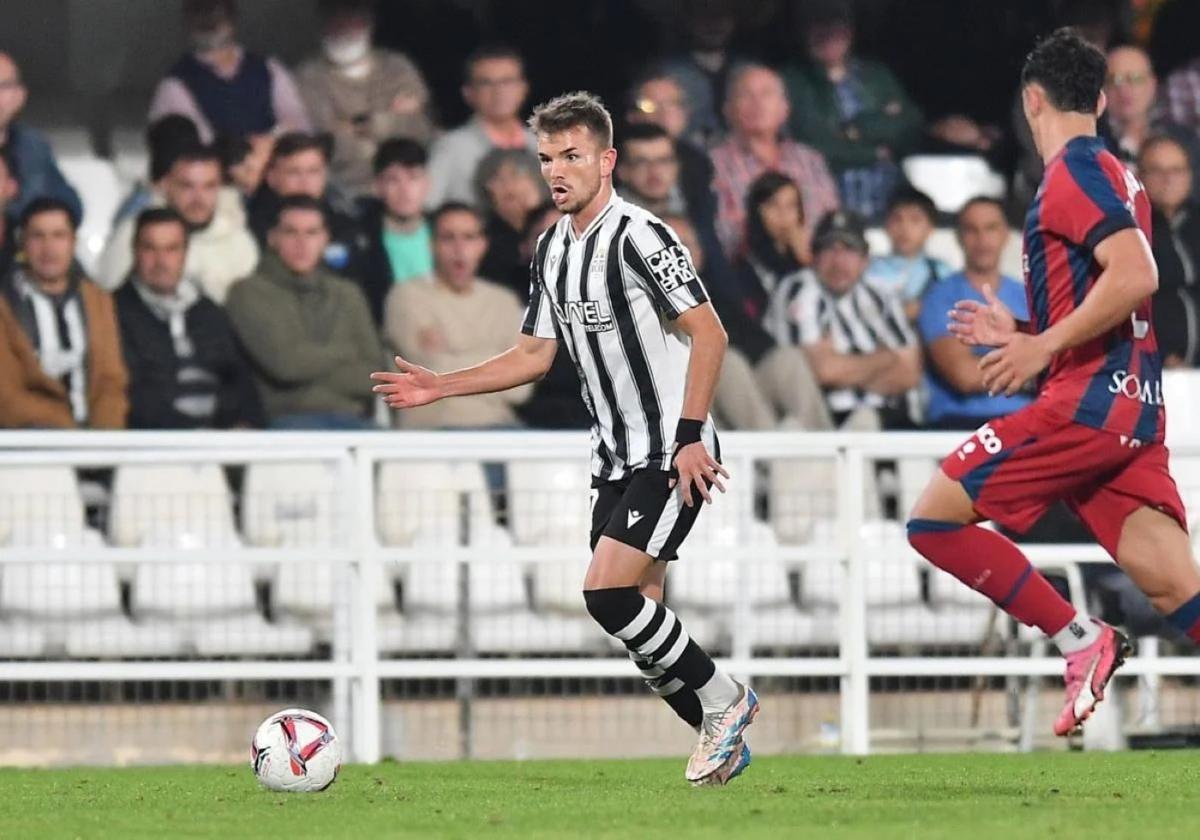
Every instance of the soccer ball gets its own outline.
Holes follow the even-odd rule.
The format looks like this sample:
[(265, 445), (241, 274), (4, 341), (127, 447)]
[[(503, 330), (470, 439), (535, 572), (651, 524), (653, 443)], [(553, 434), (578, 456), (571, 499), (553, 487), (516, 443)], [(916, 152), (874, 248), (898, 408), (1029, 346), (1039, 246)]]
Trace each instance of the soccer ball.
[(315, 792), (325, 790), (335, 781), (341, 762), (341, 743), (328, 720), (310, 710), (291, 708), (272, 714), (260, 725), (253, 739), (251, 749), (251, 766), (260, 783), (270, 790), (284, 792)]

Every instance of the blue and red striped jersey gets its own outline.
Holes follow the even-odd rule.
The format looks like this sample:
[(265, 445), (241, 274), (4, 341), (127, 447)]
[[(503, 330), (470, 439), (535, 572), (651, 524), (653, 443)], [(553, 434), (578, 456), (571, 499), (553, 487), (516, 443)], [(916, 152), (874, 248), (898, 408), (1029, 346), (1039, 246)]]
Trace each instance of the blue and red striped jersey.
[[(1047, 165), (1039, 189), (1027, 214), (1024, 232), (1024, 268), (1031, 333), (1038, 334), (1069, 315), (1084, 301), (1102, 272), (1092, 252), (1105, 238), (1123, 229), (1137, 228), (1151, 241), (1151, 208), (1142, 184), (1096, 137), (1080, 136), (1071, 140)], [(1151, 300), (1146, 298), (1127, 321), (1088, 342), (1056, 355), (1041, 382), (1038, 401), (1067, 420), (1145, 441), (1162, 441), (1165, 430), (1160, 357), (1151, 320)]]

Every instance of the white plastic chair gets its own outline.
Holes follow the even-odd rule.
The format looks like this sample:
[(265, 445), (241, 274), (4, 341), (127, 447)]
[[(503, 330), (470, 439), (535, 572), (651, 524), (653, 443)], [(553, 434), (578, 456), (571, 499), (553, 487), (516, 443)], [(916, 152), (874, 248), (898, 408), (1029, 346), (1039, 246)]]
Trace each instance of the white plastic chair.
[(0, 545), (54, 549), (65, 549), (88, 545), (100, 545), (103, 541), (101, 535), (86, 525), (84, 505), (74, 471), (71, 467), (55, 465), (35, 466), (0, 466)]
[(964, 256), (954, 230), (950, 228), (935, 228), (926, 242), (925, 251), (930, 257), (941, 260), (953, 270), (960, 270), (964, 264)]
[(151, 624), (164, 624), (181, 629), (200, 656), (304, 655), (310, 651), (315, 641), (311, 629), (297, 625), (280, 625), (268, 623), (259, 612), (253, 580), (248, 567), (231, 563), (164, 562), (139, 565), (134, 584), (134, 612)]
[(580, 461), (511, 461), (507, 465), (508, 505), (511, 530), (518, 545), (574, 545), (586, 540), (590, 532), (590, 473), (587, 463)]
[(929, 195), (939, 210), (946, 213), (956, 213), (970, 198), (980, 195), (1003, 198), (1006, 192), (1006, 185), (1003, 177), (992, 170), (985, 159), (977, 155), (914, 155), (904, 159), (901, 165), (906, 178), (913, 186)]
[(232, 498), (220, 467), (212, 464), (185, 464), (181, 465), (130, 465), (118, 467), (114, 478), (109, 523), (109, 535), (116, 545), (134, 547), (166, 547), (178, 549), (230, 547), (240, 546), (232, 511)]
[(492, 519), (487, 487), (481, 467), (476, 463), (461, 463), (405, 460), (382, 463), (379, 468), (376, 507), (379, 538), (384, 545), (403, 546), (418, 544), (459, 545), (465, 535), (470, 540), (473, 534), (489, 532)]
[(68, 656), (90, 658), (166, 656), (180, 651), (180, 640), (172, 633), (135, 625), (123, 614), (116, 568), (108, 562), (58, 562), (73, 549), (98, 547), (104, 543), (100, 533), (86, 526), (83, 501), (73, 468), (65, 466), (0, 466), (0, 544), (14, 547), (47, 549), (46, 561), (35, 564), (5, 564), (0, 582), (0, 614), (7, 617), (0, 625), (0, 656), (26, 657), (63, 649)]
[[(787, 544), (800, 544), (831, 541), (836, 533), (837, 505), (837, 464), (831, 457), (813, 457), (770, 461), (768, 485), (770, 504), (770, 522), (780, 542)], [(873, 465), (867, 464), (864, 470), (864, 504), (867, 517), (878, 517), (881, 503), (873, 472)]]
[(76, 256), (87, 272), (93, 271), (111, 232), (113, 218), (122, 198), (122, 186), (116, 170), (111, 162), (94, 156), (61, 157), (58, 162), (63, 175), (78, 193), (83, 206), (83, 216), (77, 234)]

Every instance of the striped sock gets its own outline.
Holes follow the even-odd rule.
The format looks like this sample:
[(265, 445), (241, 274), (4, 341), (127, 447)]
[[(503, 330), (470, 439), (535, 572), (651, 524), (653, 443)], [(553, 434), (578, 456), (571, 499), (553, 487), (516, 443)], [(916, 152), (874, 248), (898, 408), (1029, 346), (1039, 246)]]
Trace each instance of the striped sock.
[(689, 688), (678, 677), (667, 677), (665, 670), (642, 659), (639, 654), (630, 651), (629, 656), (641, 672), (647, 685), (651, 691), (663, 699), (683, 721), (693, 728), (698, 729), (702, 722), (703, 711), (695, 691)]
[(696, 694), (704, 714), (722, 711), (737, 700), (740, 691), (731, 678), (717, 670), (709, 655), (688, 636), (677, 616), (666, 606), (642, 595), (636, 586), (584, 591), (588, 611), (606, 631), (623, 642), (631, 654), (636, 654), (644, 664), (662, 672), (654, 678), (669, 686), (674, 679)]
[(1200, 645), (1200, 592), (1167, 616), (1168, 623), (1181, 634), (1187, 637), (1195, 643)]

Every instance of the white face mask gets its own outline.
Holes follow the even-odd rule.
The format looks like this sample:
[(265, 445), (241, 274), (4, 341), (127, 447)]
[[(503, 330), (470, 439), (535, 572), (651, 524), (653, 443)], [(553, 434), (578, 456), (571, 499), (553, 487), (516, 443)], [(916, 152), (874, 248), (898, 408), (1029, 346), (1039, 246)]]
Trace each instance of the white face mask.
[(369, 35), (365, 33), (360, 35), (343, 36), (336, 39), (325, 39), (322, 44), (325, 55), (334, 64), (342, 68), (360, 63), (368, 56), (371, 44)]

